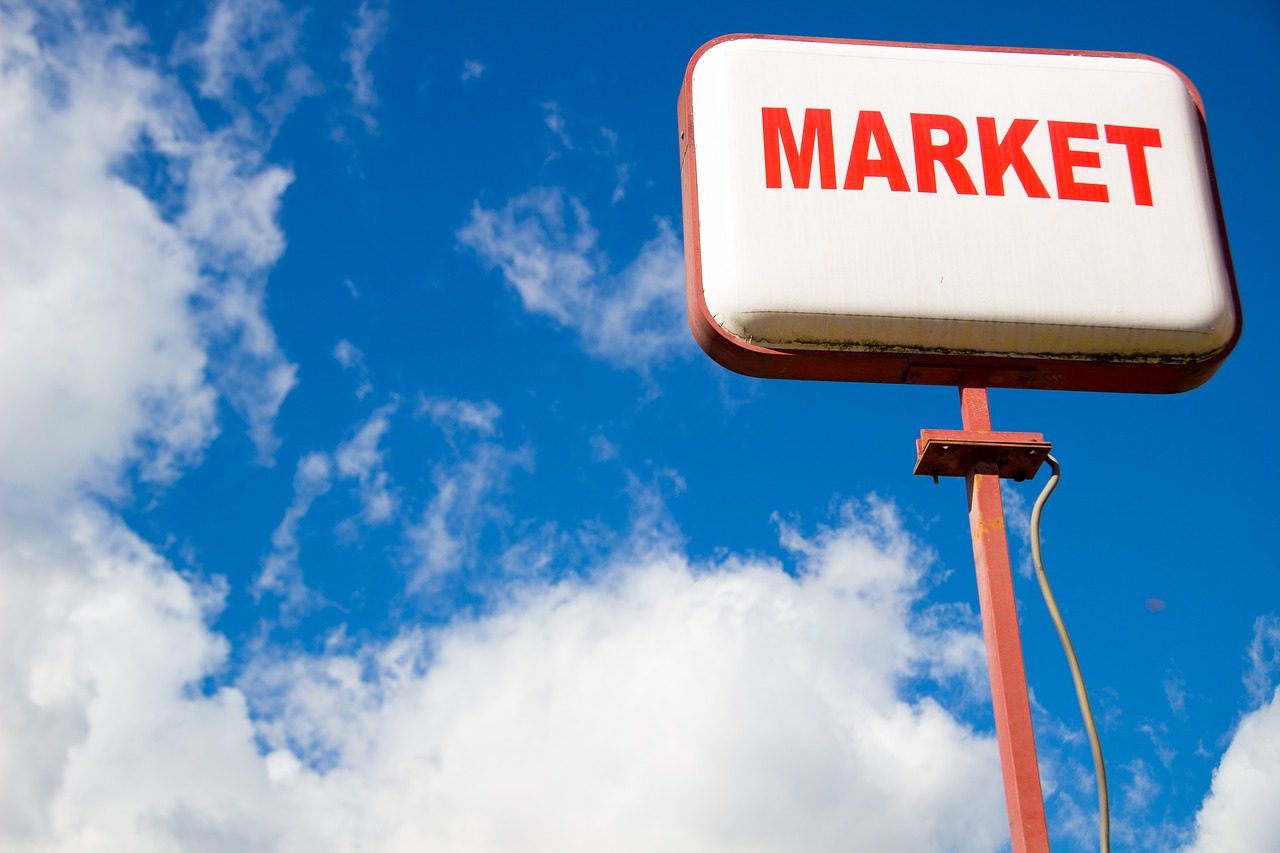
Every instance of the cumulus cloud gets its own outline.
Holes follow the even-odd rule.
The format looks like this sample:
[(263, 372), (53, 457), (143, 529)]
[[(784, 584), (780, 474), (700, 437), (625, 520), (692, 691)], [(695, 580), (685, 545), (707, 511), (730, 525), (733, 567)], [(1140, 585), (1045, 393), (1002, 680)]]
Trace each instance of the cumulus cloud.
[(1194, 842), (1186, 848), (1187, 853), (1251, 853), (1272, 848), (1280, 834), (1280, 811), (1275, 808), (1275, 791), (1280, 788), (1280, 691), (1274, 691), (1269, 700), (1261, 707), (1245, 715), (1238, 726), (1231, 742), (1214, 774), (1210, 793), (1196, 816)]
[(1268, 849), (1280, 835), (1280, 812), (1275, 807), (1274, 792), (1280, 788), (1280, 689), (1275, 682), (1280, 672), (1280, 621), (1274, 613), (1256, 619), (1253, 637), (1247, 651), (1249, 666), (1245, 673), (1244, 682), (1252, 708), (1241, 720), (1214, 774), (1210, 792), (1196, 816), (1194, 842), (1184, 849), (1189, 853), (1239, 853)]
[[(917, 568), (899, 529), (849, 513), (838, 527), (809, 537), (787, 534), (801, 553), (797, 578), (773, 564), (737, 559), (725, 565), (697, 567), (671, 551), (612, 566), (605, 582), (532, 589), (498, 615), (449, 628), (430, 643), (411, 635), (365, 656), (289, 660), (285, 677), (259, 674), (273, 689), (280, 729), (266, 729), (272, 747), (290, 750), (289, 719), (326, 720), (307, 727), (299, 746), (331, 767), (323, 776), (300, 761), (289, 784), (306, 797), (349, 804), (314, 830), (345, 848), (396, 849), (414, 844), (446, 849), (845, 850), (851, 838), (873, 850), (994, 850), (1005, 832), (994, 748), (929, 700), (911, 704), (898, 697), (895, 681), (917, 666), (920, 647), (907, 623)], [(341, 708), (368, 709), (347, 719), (331, 712), (334, 692), (344, 695)], [(374, 787), (356, 789), (354, 779), (379, 780)]]
[[(143, 53), (144, 34), (125, 26), (119, 14), (82, 14), (74, 3), (0, 6), (0, 211), (0, 398), (0, 502), (0, 789), (0, 847), (7, 849), (195, 849), (201, 821), (229, 824), (222, 837), (238, 849), (253, 849), (253, 834), (269, 824), (255, 800), (266, 782), (242, 693), (232, 688), (205, 695), (196, 681), (219, 671), (227, 655), (227, 641), (207, 629), (226, 592), (225, 581), (183, 577), (86, 492), (116, 497), (128, 472), (166, 484), (195, 462), (216, 433), (219, 393), (239, 409), (264, 455), (274, 449), (271, 422), (294, 377), (261, 307), (266, 274), (285, 246), (275, 216), (290, 173), (264, 162), (265, 142), (240, 126), (206, 127), (179, 82)], [(131, 844), (144, 831), (151, 841)]]
[(473, 250), (488, 267), (500, 269), (507, 283), (517, 290), (526, 311), (547, 316), (576, 333), (588, 353), (621, 367), (644, 371), (690, 350), (683, 303), (684, 276), (682, 247), (669, 222), (658, 220), (656, 236), (642, 246), (637, 256), (617, 274), (609, 272), (609, 260), (598, 247), (599, 237), (582, 202), (555, 187), (540, 187), (508, 200), (500, 210), (474, 204), (470, 219), (458, 233), (460, 244)]
[[(905, 699), (901, 683), (929, 668), (934, 645), (913, 614), (928, 560), (887, 507), (847, 508), (831, 528), (783, 530), (793, 565), (733, 554), (714, 564), (695, 564), (669, 541), (599, 567), (592, 580), (525, 586), (489, 615), (406, 632), (382, 644), (342, 640), (313, 656), (279, 651), (256, 658), (236, 685), (208, 694), (191, 688), (225, 661), (226, 643), (206, 626), (223, 592), (182, 579), (137, 539), (106, 518), (85, 520), (71, 543), (54, 542), (36, 559), (6, 546), (6, 566), (53, 608), (26, 610), (5, 660), (30, 662), (7, 677), (5, 769), (4, 846), (141, 851), (172, 849), (376, 850), (844, 850), (852, 839), (874, 851), (993, 851), (1006, 833), (995, 746), (929, 698)], [(32, 730), (61, 719), (61, 739)]]
[[(0, 475), (11, 494), (58, 496), (78, 486), (112, 494), (126, 468), (136, 464), (145, 478), (166, 483), (193, 462), (216, 433), (216, 398), (222, 392), (241, 413), (265, 459), (276, 448), (271, 424), (295, 377), (264, 314), (262, 294), (267, 271), (284, 249), (277, 219), (280, 197), (292, 178), (287, 171), (263, 162), (261, 149), (235, 131), (205, 128), (178, 84), (135, 56), (141, 34), (117, 24), (95, 30), (71, 6), (36, 12), (0, 10), (0, 132), (7, 142), (0, 163), (0, 226), (6, 238), (0, 261), (0, 420)], [(36, 33), (64, 33), (50, 43)]]
[(243, 695), (232, 687), (203, 696), (193, 682), (220, 669), (228, 652), (226, 640), (208, 630), (207, 622), (220, 608), (226, 585), (185, 580), (126, 528), (101, 511), (81, 509), (54, 528), (25, 525), (18, 541), (7, 512), (0, 542), (0, 608), (4, 649), (0, 664), (0, 780), (7, 794), (0, 801), (0, 846), (7, 850), (173, 850), (172, 822), (185, 813), (243, 837), (260, 836), (272, 817), (264, 811), (269, 793)]

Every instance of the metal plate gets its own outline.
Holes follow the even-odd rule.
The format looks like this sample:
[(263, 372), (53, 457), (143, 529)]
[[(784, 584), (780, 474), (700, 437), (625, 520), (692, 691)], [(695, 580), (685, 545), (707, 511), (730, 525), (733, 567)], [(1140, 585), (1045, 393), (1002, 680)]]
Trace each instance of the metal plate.
[(1051, 444), (1045, 441), (1042, 434), (1005, 432), (980, 433), (964, 431), (923, 430), (917, 444), (918, 457), (914, 474), (937, 477), (966, 477), (970, 472), (997, 473), (1002, 478), (1020, 481), (1033, 478), (1051, 451)]

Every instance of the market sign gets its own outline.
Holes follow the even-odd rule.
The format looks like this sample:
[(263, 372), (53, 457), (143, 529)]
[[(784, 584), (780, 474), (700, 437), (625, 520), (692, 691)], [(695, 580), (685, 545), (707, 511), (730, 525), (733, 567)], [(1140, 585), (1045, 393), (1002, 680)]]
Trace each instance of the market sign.
[(896, 44), (730, 35), (701, 47), (688, 66), (679, 103), (689, 313), (695, 337), (712, 358), (740, 373), (773, 377), (1095, 390), (1165, 392), (1194, 388), (1212, 375), (1240, 335), (1240, 312), (1198, 95), (1183, 74), (1146, 56)]

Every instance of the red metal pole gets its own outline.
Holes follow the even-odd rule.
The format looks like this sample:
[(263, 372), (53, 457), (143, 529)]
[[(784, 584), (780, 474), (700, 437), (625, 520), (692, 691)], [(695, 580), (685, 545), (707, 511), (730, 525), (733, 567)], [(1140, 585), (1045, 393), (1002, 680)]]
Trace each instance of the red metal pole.
[[(1023, 660), (1001, 497), (999, 472), (994, 462), (977, 462), (966, 476), (970, 521), (983, 627), (993, 699), (995, 724), (1004, 782), (1013, 853), (1049, 853), (1049, 844)], [(966, 432), (987, 433), (993, 432), (986, 388), (960, 386), (963, 425)]]

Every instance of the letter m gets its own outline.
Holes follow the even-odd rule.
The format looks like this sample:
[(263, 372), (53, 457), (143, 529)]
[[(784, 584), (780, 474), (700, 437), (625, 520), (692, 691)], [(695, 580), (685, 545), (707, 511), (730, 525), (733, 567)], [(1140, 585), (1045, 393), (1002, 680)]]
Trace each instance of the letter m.
[(762, 115), (766, 188), (782, 188), (781, 155), (785, 152), (793, 186), (802, 189), (810, 186), (814, 151), (817, 147), (820, 184), (823, 189), (836, 189), (836, 179), (831, 110), (827, 109), (806, 109), (801, 142), (797, 144), (787, 108), (763, 107)]

